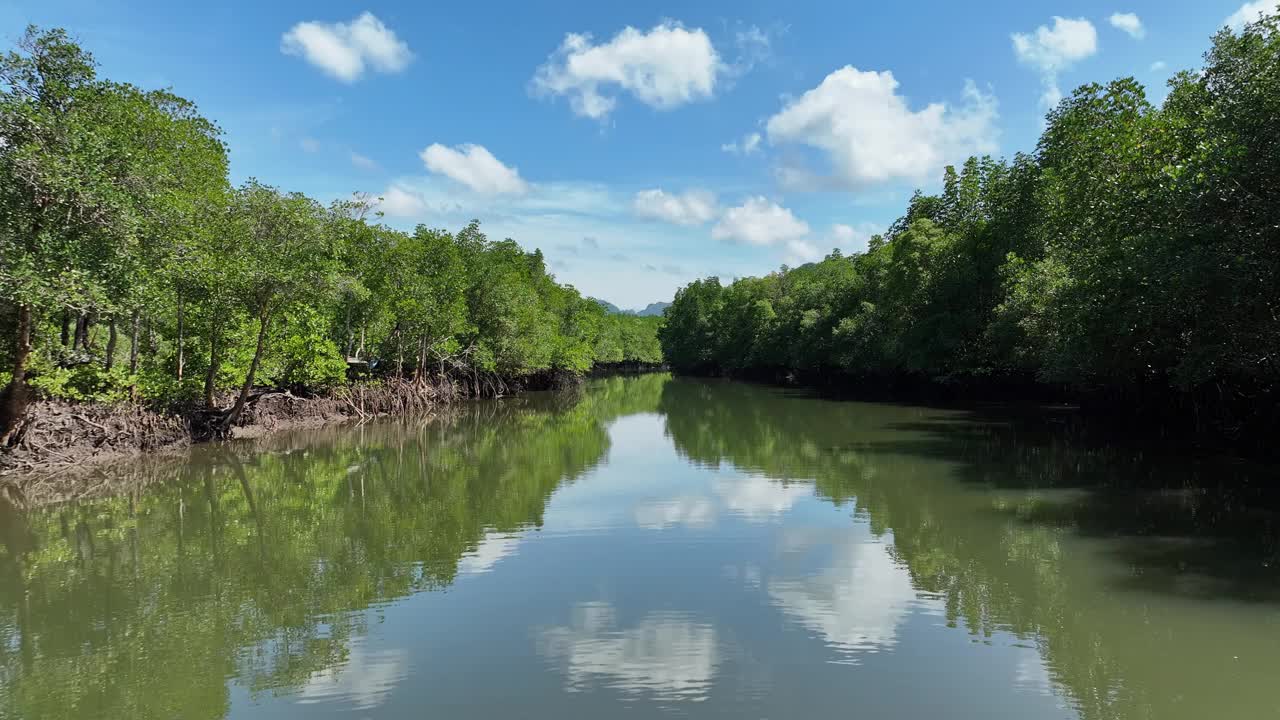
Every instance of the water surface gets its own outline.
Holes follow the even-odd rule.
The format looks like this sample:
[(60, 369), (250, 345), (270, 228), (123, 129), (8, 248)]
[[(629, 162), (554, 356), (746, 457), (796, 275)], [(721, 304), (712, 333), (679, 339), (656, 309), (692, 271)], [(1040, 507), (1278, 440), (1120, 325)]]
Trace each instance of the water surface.
[(650, 376), (593, 381), (581, 392), (473, 404), (430, 422), (393, 422), (276, 436), (255, 443), (199, 448), (185, 462), (140, 462), (119, 475), (122, 492), (105, 499), (0, 516), (0, 718), (551, 718), (582, 717), (798, 718), (1280, 718), (1280, 590), (1271, 471), (1237, 462), (1162, 458), (1082, 441), (1054, 418), (825, 401), (771, 388)]

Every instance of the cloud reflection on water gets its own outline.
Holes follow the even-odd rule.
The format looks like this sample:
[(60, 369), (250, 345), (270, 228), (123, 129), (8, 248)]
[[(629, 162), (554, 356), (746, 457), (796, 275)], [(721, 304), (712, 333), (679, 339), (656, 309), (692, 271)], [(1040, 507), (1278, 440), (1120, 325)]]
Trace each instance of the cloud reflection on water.
[(668, 611), (648, 613), (634, 627), (619, 629), (616, 611), (611, 603), (603, 602), (584, 602), (573, 607), (569, 626), (545, 628), (539, 632), (538, 650), (546, 659), (564, 667), (566, 691), (579, 692), (598, 684), (614, 688), (628, 694), (645, 694), (659, 700), (699, 701), (706, 698), (720, 661), (715, 628), (685, 613)]

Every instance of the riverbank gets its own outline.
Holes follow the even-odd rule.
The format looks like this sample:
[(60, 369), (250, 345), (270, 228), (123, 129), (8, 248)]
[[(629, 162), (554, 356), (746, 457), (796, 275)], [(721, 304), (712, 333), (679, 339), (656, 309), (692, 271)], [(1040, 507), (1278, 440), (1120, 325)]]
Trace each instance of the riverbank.
[(229, 427), (223, 428), (220, 422), (234, 399), (231, 395), (220, 398), (215, 409), (196, 407), (157, 409), (138, 402), (105, 403), (42, 399), (31, 402), (7, 446), (0, 447), (0, 483), (20, 489), (29, 482), (145, 455), (172, 452), (209, 441), (259, 438), (276, 432), (398, 416), (429, 416), (443, 407), (468, 398), (503, 397), (530, 391), (556, 391), (573, 387), (582, 382), (584, 375), (555, 369), (507, 379), (487, 374), (434, 377), (425, 381), (390, 379), (352, 384), (319, 393), (262, 387), (251, 394), (242, 415)]
[(244, 412), (232, 426), (215, 434), (209, 428), (222, 411), (199, 408), (154, 409), (140, 403), (126, 402), (112, 404), (45, 399), (31, 403), (8, 446), (0, 449), (0, 475), (20, 486), (29, 480), (139, 455), (168, 452), (213, 439), (233, 439), (258, 437), (278, 431), (398, 415), (423, 415), (474, 393), (484, 394), (485, 388), (467, 386), (450, 378), (423, 382), (391, 379), (374, 383), (360, 383), (321, 393), (296, 394), (290, 390), (262, 389), (252, 394)]

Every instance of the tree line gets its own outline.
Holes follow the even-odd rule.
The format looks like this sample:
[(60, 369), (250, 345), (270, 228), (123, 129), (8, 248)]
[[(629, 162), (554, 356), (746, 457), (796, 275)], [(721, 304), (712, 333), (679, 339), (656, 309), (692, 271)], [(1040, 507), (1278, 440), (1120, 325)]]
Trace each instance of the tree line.
[(613, 316), (548, 273), (541, 251), (526, 252), (512, 240), (490, 241), (475, 222), (455, 233), (422, 226), (406, 233), (379, 223), (376, 198), (358, 195), (329, 205), (251, 179), (235, 188), (228, 179), (228, 150), (219, 127), (201, 115), (193, 103), (168, 91), (148, 91), (100, 77), (93, 58), (63, 31), (29, 28), (16, 49), (0, 57), (0, 331), (10, 340), (0, 352), (4, 398), (0, 406), (0, 439), (21, 415), (31, 390), (50, 397), (114, 400), (128, 397), (214, 407), (222, 391), (238, 389), (226, 420), (238, 416), (254, 384), (266, 381), (315, 389), (346, 382), (349, 365), (412, 379), (441, 374), (511, 378), (546, 371), (584, 372), (597, 361), (653, 360), (658, 352), (653, 322)]
[(961, 168), (947, 167), (940, 195), (914, 194), (904, 215), (862, 253), (846, 257), (835, 251), (822, 261), (724, 285), (715, 277), (694, 282), (678, 292), (659, 337), (672, 368), (692, 373), (793, 375), (875, 381), (992, 385), (1051, 384), (1103, 404), (1187, 417), (1196, 427), (1238, 436), (1280, 423), (1280, 186), (1280, 16), (1269, 16), (1237, 32), (1225, 28), (1213, 38), (1202, 69), (1173, 76), (1164, 103), (1154, 104), (1133, 78), (1082, 86), (1050, 112), (1036, 150), (1010, 159), (970, 158)]

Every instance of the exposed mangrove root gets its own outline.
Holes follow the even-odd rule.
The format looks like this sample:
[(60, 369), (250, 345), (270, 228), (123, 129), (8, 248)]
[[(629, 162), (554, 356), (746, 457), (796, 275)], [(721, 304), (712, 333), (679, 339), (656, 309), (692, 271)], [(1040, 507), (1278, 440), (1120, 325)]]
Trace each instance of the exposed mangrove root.
[[(30, 404), (0, 450), (0, 475), (20, 478), (23, 483), (76, 466), (133, 455), (180, 448), (201, 441), (258, 436), (281, 429), (398, 415), (424, 415), (465, 395), (458, 383), (448, 378), (430, 380), (388, 380), (375, 384), (358, 384), (322, 394), (298, 394), (286, 389), (261, 389), (250, 394), (236, 423), (227, 425), (228, 408), (157, 411), (136, 403), (100, 404), (45, 400)], [(500, 387), (491, 383), (482, 387), (482, 391), (497, 393)]]

